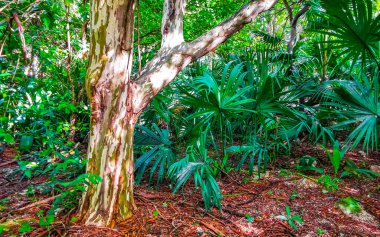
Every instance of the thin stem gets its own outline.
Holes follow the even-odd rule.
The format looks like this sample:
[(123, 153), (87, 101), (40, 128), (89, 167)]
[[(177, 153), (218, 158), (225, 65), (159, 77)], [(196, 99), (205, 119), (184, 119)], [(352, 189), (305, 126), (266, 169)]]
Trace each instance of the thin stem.
[(140, 77), (142, 68), (141, 48), (141, 44), (140, 39), (141, 39), (140, 32), (140, 24), (141, 20), (140, 7), (140, 0), (137, 0), (137, 41), (138, 59), (138, 74)]
[[(68, 58), (67, 61), (67, 73), (70, 84), (71, 92), (71, 102), (75, 107), (76, 103), (75, 86), (74, 81), (71, 75), (72, 52), (71, 40), (70, 27), (70, 10), (69, 5), (66, 5), (66, 17), (67, 25), (66, 23), (67, 37)], [(70, 134), (70, 140), (74, 140), (75, 135), (75, 131), (76, 115), (73, 111), (70, 117), (70, 125), (71, 129)]]

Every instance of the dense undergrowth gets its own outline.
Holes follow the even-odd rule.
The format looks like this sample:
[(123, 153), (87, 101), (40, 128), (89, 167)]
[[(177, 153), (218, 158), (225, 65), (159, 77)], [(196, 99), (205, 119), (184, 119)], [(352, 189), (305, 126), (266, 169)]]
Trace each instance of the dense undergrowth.
[[(339, 7), (329, 1), (314, 2), (302, 25), (306, 29), (301, 32), (293, 54), (286, 52), (286, 42), (278, 32), (269, 32), (263, 24), (251, 34), (251, 38), (256, 40), (252, 46), (233, 51), (221, 50), (211, 57), (207, 57), (185, 69), (174, 82), (157, 95), (141, 117), (135, 135), (135, 151), (136, 185), (146, 178), (153, 189), (163, 184), (170, 184), (175, 193), (190, 181), (202, 194), (205, 208), (220, 207), (221, 193), (217, 180), (232, 171), (240, 171), (260, 175), (281, 156), (289, 154), (294, 144), (307, 139), (317, 146), (322, 146), (326, 151), (326, 159), (330, 160), (333, 171), (316, 166), (318, 158), (310, 156), (300, 157), (294, 168), (299, 172), (313, 172), (319, 176), (319, 181), (327, 191), (337, 191), (341, 179), (362, 177), (371, 179), (380, 175), (344, 157), (347, 151), (357, 149), (368, 151), (378, 149), (380, 105), (379, 101), (380, 17), (370, 0), (339, 1)], [(17, 32), (17, 27), (5, 21), (0, 22), (0, 37), (3, 41), (0, 69), (0, 141), (18, 148), (19, 154), (16, 158), (24, 179), (40, 176), (47, 176), (47, 183), (27, 189), (30, 196), (39, 193), (49, 193), (53, 196), (59, 195), (50, 211), (42, 214), (42, 225), (53, 221), (55, 212), (75, 208), (86, 185), (101, 182), (97, 177), (85, 174), (86, 161), (85, 156), (89, 124), (89, 110), (83, 88), (87, 46), (85, 33), (84, 39), (77, 36), (88, 13), (87, 6), (75, 2), (62, 4), (45, 1), (35, 5), (29, 0), (19, 4), (7, 6), (5, 13), (15, 11), (21, 15), (35, 12), (37, 16), (24, 23), (26, 46), (20, 44), (20, 36), (15, 32), (8, 34), (9, 28)], [(72, 35), (71, 48), (67, 48), (66, 27), (58, 21), (66, 21)], [(68, 8), (69, 3), (80, 7), (69, 12), (70, 22), (60, 7)], [(288, 220), (300, 221), (287, 208)], [(28, 55), (23, 55), (23, 47), (27, 47)], [(235, 50), (240, 47), (229, 42)], [(143, 59), (150, 57), (148, 51)]]

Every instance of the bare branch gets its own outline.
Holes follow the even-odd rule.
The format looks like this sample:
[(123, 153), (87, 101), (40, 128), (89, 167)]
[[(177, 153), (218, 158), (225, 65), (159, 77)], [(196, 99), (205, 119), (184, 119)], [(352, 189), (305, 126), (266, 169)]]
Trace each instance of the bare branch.
[(304, 14), (310, 9), (310, 5), (305, 5), (295, 16), (293, 20), (291, 22), (291, 27), (296, 27), (298, 21), (300, 17)]
[(293, 11), (289, 4), (287, 0), (283, 0), (284, 4), (289, 16), (289, 21), (292, 22), (293, 20)]
[(287, 2), (287, 0), (284, 0), (285, 5), (289, 15), (289, 20), (291, 29), (290, 30), (290, 37), (287, 45), (287, 49), (289, 54), (293, 54), (293, 50), (295, 46), (296, 42), (297, 30), (297, 25), (299, 18), (307, 12), (310, 8), (310, 6), (306, 4), (293, 18), (293, 12), (291, 8)]
[(16, 23), (18, 28), (19, 34), (20, 39), (22, 44), (22, 48), (25, 62), (27, 59), (27, 52), (25, 40), (24, 34), (24, 30), (21, 21), (20, 21), (16, 12), (15, 11), (12, 15), (14, 20)]

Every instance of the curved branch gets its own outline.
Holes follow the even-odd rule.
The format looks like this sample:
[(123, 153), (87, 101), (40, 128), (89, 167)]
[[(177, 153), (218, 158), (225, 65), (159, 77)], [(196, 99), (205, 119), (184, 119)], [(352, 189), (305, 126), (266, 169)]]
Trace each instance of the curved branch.
[(304, 14), (310, 9), (310, 5), (305, 5), (295, 16), (293, 20), (291, 22), (291, 27), (296, 27), (298, 21), (300, 17)]
[[(238, 10), (229, 18), (193, 41), (188, 43), (184, 42), (174, 47), (162, 47), (157, 53), (154, 58), (145, 65), (140, 75), (134, 82), (136, 89), (136, 94), (134, 104), (138, 105), (142, 110), (146, 106), (157, 93), (172, 81), (180, 71), (192, 62), (214, 50), (222, 43), (232, 36), (246, 25), (256, 18), (259, 14), (272, 8), (278, 0), (252, 0)], [(169, 1), (177, 1), (175, 0), (166, 0)]]
[(187, 54), (192, 54), (195, 59), (197, 59), (214, 50), (222, 43), (224, 42), (233, 35), (254, 19), (261, 13), (270, 9), (278, 0), (252, 0), (242, 7), (234, 14), (231, 17), (224, 21), (214, 28), (210, 30), (187, 45)]
[(288, 12), (290, 25), (290, 37), (287, 46), (288, 52), (289, 54), (293, 54), (293, 50), (295, 46), (296, 42), (297, 34), (297, 25), (299, 18), (303, 15), (310, 9), (310, 5), (306, 4), (293, 18), (293, 11), (291, 7), (289, 5), (287, 1), (288, 0), (283, 0), (285, 5)]
[(293, 21), (293, 11), (289, 4), (287, 0), (283, 0), (284, 5), (288, 13), (290, 23), (291, 22)]

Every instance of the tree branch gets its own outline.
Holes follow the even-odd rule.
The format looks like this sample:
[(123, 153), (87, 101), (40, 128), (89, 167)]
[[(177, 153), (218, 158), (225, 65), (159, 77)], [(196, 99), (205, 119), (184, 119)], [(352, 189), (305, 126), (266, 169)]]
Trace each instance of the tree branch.
[(292, 22), (293, 20), (293, 13), (292, 9), (289, 4), (287, 0), (283, 0), (284, 4), (285, 7), (288, 13), (289, 17), (289, 21)]
[(187, 53), (192, 54), (195, 60), (216, 49), (220, 44), (224, 42), (234, 34), (241, 29), (247, 24), (251, 22), (261, 13), (270, 9), (278, 0), (252, 0), (242, 7), (234, 14), (229, 18), (221, 23), (217, 26), (196, 39), (187, 45)]
[(24, 30), (21, 22), (16, 12), (15, 11), (12, 15), (15, 22), (16, 22), (18, 28), (19, 36), (21, 41), (22, 51), (23, 49), (24, 60), (27, 61), (27, 52), (25, 40), (24, 34)]
[[(141, 96), (136, 96), (134, 103), (137, 107), (144, 108), (159, 91), (172, 81), (180, 71), (192, 62), (214, 50), (234, 34), (258, 16), (261, 13), (268, 10), (273, 7), (278, 0), (252, 0), (239, 9), (229, 18), (193, 41), (188, 43), (183, 42), (173, 47), (167, 41), (170, 37), (163, 38), (163, 47), (157, 53), (154, 58), (147, 63), (142, 70), (141, 74), (134, 81), (136, 95), (143, 95)], [(165, 3), (176, 2), (185, 2), (182, 0), (165, 0)], [(172, 31), (168, 31), (170, 36)], [(140, 111), (134, 111), (137, 113)]]
[(184, 42), (183, 31), (183, 18), (186, 2), (186, 0), (165, 0), (164, 4), (163, 13), (161, 32), (162, 36), (162, 41), (161, 48), (172, 48)]
[(310, 9), (310, 5), (305, 5), (295, 16), (293, 20), (291, 22), (291, 27), (296, 27), (298, 21), (300, 17), (304, 14)]
[(291, 26), (290, 33), (290, 37), (287, 46), (288, 52), (289, 54), (293, 54), (293, 50), (295, 46), (296, 42), (297, 30), (297, 24), (300, 17), (304, 14), (310, 9), (310, 5), (306, 4), (293, 18), (293, 12), (287, 1), (288, 0), (284, 0), (284, 3), (288, 12), (289, 16), (290, 28)]

